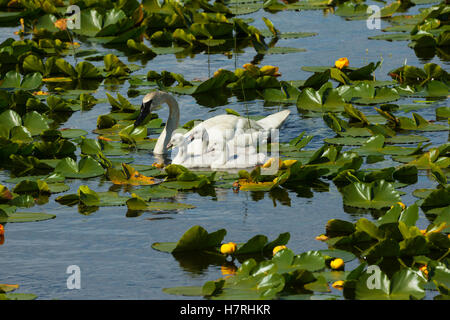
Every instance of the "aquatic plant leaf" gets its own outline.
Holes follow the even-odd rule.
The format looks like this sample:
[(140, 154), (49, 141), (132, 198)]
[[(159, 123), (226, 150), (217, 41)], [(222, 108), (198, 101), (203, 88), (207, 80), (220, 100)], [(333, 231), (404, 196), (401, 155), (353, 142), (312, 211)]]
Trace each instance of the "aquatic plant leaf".
[(174, 253), (178, 252), (195, 251), (200, 251), (215, 248), (219, 246), (226, 234), (226, 229), (221, 229), (216, 231), (212, 233), (208, 233), (205, 229), (200, 226), (194, 226), (187, 231), (183, 235), (178, 242), (176, 246), (172, 252)]
[(38, 72), (26, 74), (22, 80), (19, 73), (15, 71), (10, 71), (6, 73), (6, 74), (3, 80), (0, 85), (0, 88), (23, 89), (21, 90), (34, 90), (41, 86), (42, 82), (42, 75)]
[(419, 273), (409, 268), (398, 270), (392, 277), (390, 281), (384, 272), (381, 271), (378, 279), (374, 279), (371, 273), (365, 272), (363, 274), (356, 283), (355, 294), (355, 298), (359, 300), (410, 300), (411, 298), (421, 299), (425, 296), (424, 285), (426, 281)]
[(150, 201), (152, 202), (147, 202), (135, 194), (133, 194), (133, 198), (126, 200), (126, 204), (129, 210), (148, 211), (162, 211), (179, 210), (190, 209), (195, 208), (195, 206), (188, 204), (173, 202), (158, 202)]
[(342, 193), (344, 205), (369, 209), (380, 209), (391, 206), (397, 202), (401, 201), (400, 193), (396, 190), (392, 184), (383, 180), (382, 180), (369, 183), (357, 182), (352, 183), (344, 187), (340, 192)]
[(117, 170), (113, 168), (108, 168), (107, 175), (111, 182), (115, 184), (143, 185), (147, 185), (154, 184), (155, 182), (153, 177), (149, 177), (145, 176), (140, 173), (135, 169), (128, 164), (122, 163), (121, 171)]
[(250, 239), (245, 243), (243, 245), (239, 246), (235, 253), (236, 254), (242, 254), (259, 253), (263, 253), (264, 248), (267, 243), (268, 240), (266, 236), (262, 235), (256, 235)]
[(63, 138), (68, 139), (72, 139), (77, 138), (82, 136), (86, 136), (88, 133), (88, 132), (82, 129), (60, 129), (61, 135)]
[(425, 212), (435, 208), (440, 208), (445, 207), (450, 205), (450, 187), (445, 187), (447, 188), (442, 188), (434, 190), (427, 195), (421, 205), (421, 207)]
[(332, 88), (331, 83), (325, 83), (319, 90), (315, 90), (311, 88), (307, 88), (302, 90), (298, 97), (297, 102), (297, 107), (300, 111), (303, 110), (318, 112), (340, 112), (344, 111), (346, 103), (343, 98), (339, 93), (337, 89)]
[(71, 158), (65, 158), (60, 161), (57, 165), (55, 169), (55, 173), (59, 173), (67, 178), (74, 178), (83, 179), (95, 177), (99, 176), (104, 174), (104, 170), (100, 163), (95, 160), (90, 156), (86, 156), (80, 160), (78, 164)]
[(192, 296), (203, 296), (203, 287), (201, 286), (181, 286), (183, 287), (179, 287), (163, 288), (162, 290), (164, 293), (173, 295)]
[(26, 212), (20, 212), (8, 213), (4, 210), (0, 208), (0, 223), (16, 223), (29, 222), (42, 221), (52, 219), (56, 217), (55, 215), (43, 213), (39, 212), (40, 213)]
[(178, 191), (174, 189), (172, 189), (166, 188), (160, 185), (157, 186), (145, 187), (132, 191), (140, 197), (148, 201), (151, 199), (171, 198), (175, 197), (178, 193)]

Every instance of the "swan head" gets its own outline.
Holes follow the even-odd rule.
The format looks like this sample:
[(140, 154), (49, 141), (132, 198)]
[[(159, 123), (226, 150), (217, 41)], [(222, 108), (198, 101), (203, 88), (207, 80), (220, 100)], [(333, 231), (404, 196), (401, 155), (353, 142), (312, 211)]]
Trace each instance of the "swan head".
[(154, 108), (164, 103), (166, 98), (168, 94), (166, 92), (158, 91), (153, 91), (144, 96), (141, 106), (139, 115), (135, 121), (134, 126), (136, 127), (142, 124), (147, 116), (149, 115)]

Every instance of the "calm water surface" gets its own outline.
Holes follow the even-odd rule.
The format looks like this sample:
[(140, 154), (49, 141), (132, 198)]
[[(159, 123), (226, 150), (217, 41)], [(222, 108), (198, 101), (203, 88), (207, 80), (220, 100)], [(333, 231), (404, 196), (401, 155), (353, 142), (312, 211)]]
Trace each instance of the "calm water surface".
[[(60, 206), (52, 196), (46, 205), (24, 210), (48, 212), (57, 215), (56, 219), (36, 223), (10, 224), (6, 225), (6, 242), (1, 246), (0, 277), (1, 283), (16, 283), (21, 285), (19, 292), (34, 293), (41, 299), (183, 299), (162, 293), (162, 288), (175, 286), (196, 285), (221, 277), (220, 266), (201, 266), (189, 261), (178, 261), (171, 255), (151, 249), (152, 242), (177, 241), (186, 230), (195, 225), (201, 225), (209, 231), (226, 228), (228, 232), (225, 241), (244, 242), (256, 234), (263, 234), (272, 239), (282, 232), (291, 232), (291, 238), (288, 245), (296, 252), (327, 248), (324, 244), (313, 239), (324, 232), (327, 221), (332, 218), (355, 221), (361, 217), (376, 218), (368, 212), (348, 213), (342, 203), (342, 198), (333, 183), (323, 180), (329, 190), (306, 190), (276, 194), (239, 192), (217, 189), (215, 195), (201, 196), (194, 192), (178, 193), (177, 201), (195, 205), (196, 209), (166, 213), (145, 213), (138, 217), (127, 217), (127, 207), (105, 207), (87, 216), (79, 213), (77, 207)], [(405, 42), (370, 41), (366, 37), (379, 34), (380, 30), (367, 30), (365, 21), (346, 21), (338, 16), (326, 15), (321, 11), (283, 12), (272, 14), (262, 11), (242, 17), (255, 19), (254, 25), (263, 29), (262, 16), (269, 17), (281, 32), (318, 32), (318, 36), (302, 39), (280, 40), (277, 45), (305, 48), (306, 52), (283, 55), (266, 55), (260, 65), (279, 65), (283, 80), (302, 80), (312, 75), (301, 70), (301, 66), (332, 65), (339, 57), (348, 57), (352, 66), (360, 66), (383, 59), (383, 64), (375, 73), (378, 80), (390, 80), (387, 72), (400, 66), (407, 60), (408, 64), (417, 66), (429, 62), (438, 63), (448, 70), (448, 62), (441, 61), (436, 57), (430, 61), (420, 61)], [(255, 55), (254, 48), (247, 48), (244, 53), (230, 59), (222, 54), (210, 55), (200, 54), (178, 60), (174, 55), (159, 55), (133, 74), (145, 74), (150, 70), (160, 71), (165, 70), (183, 74), (187, 79), (206, 78), (219, 68), (233, 69), (251, 61)], [(262, 100), (243, 102), (234, 97), (229, 99), (227, 107), (248, 115), (266, 115), (288, 107), (292, 112), (281, 131), (281, 141), (288, 141), (303, 132), (315, 136), (307, 148), (316, 148), (322, 145), (323, 138), (332, 137), (333, 133), (320, 118), (309, 118), (301, 116), (294, 105), (265, 105)], [(223, 113), (224, 106), (211, 108), (201, 106), (190, 96), (177, 96), (181, 109), (181, 124), (195, 118), (205, 119)], [(110, 104), (104, 103), (95, 106), (91, 111), (75, 113), (62, 127), (81, 128), (90, 132), (95, 128), (98, 115), (109, 113)], [(113, 185), (109, 182), (99, 178), (86, 181), (76, 180), (68, 181), (72, 189), (67, 193), (75, 193), (80, 185), (85, 184), (97, 191), (107, 191)], [(66, 286), (66, 267), (77, 264), (81, 269), (81, 290), (68, 290)], [(420, 176), (418, 184), (401, 189), (407, 193), (402, 199), (408, 206), (416, 200), (410, 194), (414, 189), (435, 186), (426, 176)], [(136, 158), (134, 163), (153, 164), (153, 156), (146, 151), (130, 155)], [(435, 106), (447, 105), (446, 100), (419, 111), (427, 119), (435, 119)], [(442, 144), (448, 140), (448, 132), (426, 134), (436, 144)], [(5, 28), (0, 36), (1, 41), (13, 35), (15, 28)], [(100, 87), (94, 96), (104, 99), (107, 87)], [(129, 87), (127, 82), (117, 91), (126, 96)], [(423, 229), (428, 223), (422, 213), (418, 225)], [(165, 120), (169, 111), (164, 108), (157, 113)], [(389, 159), (374, 166), (397, 165)], [(129, 99), (133, 104), (139, 104), (143, 96)], [(114, 50), (109, 51), (99, 46), (93, 46), (100, 51), (120, 54)], [(372, 107), (362, 107), (363, 112), (373, 113)], [(9, 178), (8, 172), (0, 172), (2, 180)], [(411, 103), (414, 99), (402, 99), (398, 103)], [(420, 5), (410, 9), (409, 13), (416, 13)], [(382, 28), (389, 26), (383, 20)], [(91, 132), (87, 137), (96, 138)]]

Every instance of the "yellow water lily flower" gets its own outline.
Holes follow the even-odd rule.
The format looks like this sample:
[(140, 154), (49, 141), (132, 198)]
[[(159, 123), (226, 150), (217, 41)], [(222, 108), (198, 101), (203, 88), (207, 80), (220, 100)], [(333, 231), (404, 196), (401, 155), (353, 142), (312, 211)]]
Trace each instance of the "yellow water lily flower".
[(322, 234), (323, 235), (320, 235), (314, 238), (317, 240), (320, 241), (327, 241), (329, 239), (326, 235)]
[(344, 67), (348, 67), (349, 65), (349, 61), (346, 57), (342, 57), (344, 58), (341, 58), (336, 61), (335, 62), (335, 67), (339, 69), (343, 69)]
[(36, 91), (38, 92), (34, 92), (31, 94), (36, 95), (49, 95), (49, 93), (44, 91)]
[(273, 250), (273, 255), (274, 255), (278, 252), (282, 250), (287, 249), (288, 248), (284, 245), (278, 245), (280, 246), (276, 246)]
[(21, 25), (22, 30), (23, 32), (25, 28), (24, 23), (24, 19), (23, 18), (19, 18), (21, 19), (19, 20)]
[(233, 254), (236, 250), (237, 246), (236, 243), (232, 242), (228, 242), (230, 243), (223, 244), (220, 249), (220, 253), (228, 255), (229, 254)]
[(340, 269), (344, 266), (344, 262), (343, 259), (339, 258), (338, 258), (331, 261), (330, 266), (331, 268), (337, 270), (335, 269)]
[(332, 285), (333, 288), (340, 290), (342, 290), (344, 286), (344, 281), (342, 280), (337, 280), (339, 281), (335, 281)]
[(426, 276), (428, 276), (428, 272), (427, 265), (424, 265), (418, 269)]
[(268, 65), (260, 68), (260, 73), (265, 76), (270, 76), (277, 77), (282, 75), (278, 72), (279, 68), (280, 67), (277, 67)]
[(62, 19), (58, 19), (58, 20), (54, 22), (54, 26), (59, 29), (63, 31), (67, 29), (67, 19), (63, 18)]

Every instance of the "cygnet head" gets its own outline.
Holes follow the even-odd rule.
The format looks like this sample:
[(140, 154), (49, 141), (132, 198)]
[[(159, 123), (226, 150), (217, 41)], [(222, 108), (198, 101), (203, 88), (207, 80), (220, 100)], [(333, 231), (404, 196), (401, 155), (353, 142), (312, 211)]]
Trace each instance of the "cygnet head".
[(183, 134), (181, 133), (174, 133), (171, 138), (167, 146), (167, 148), (178, 147), (186, 141), (186, 140)]

